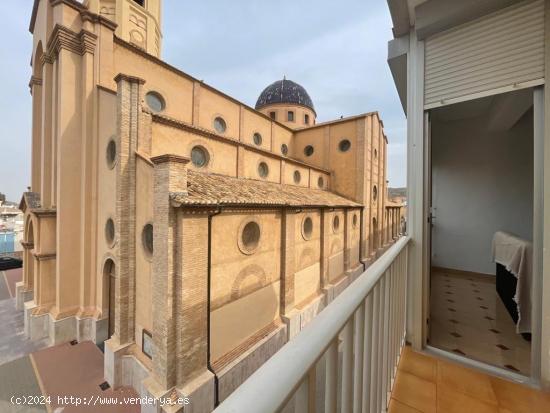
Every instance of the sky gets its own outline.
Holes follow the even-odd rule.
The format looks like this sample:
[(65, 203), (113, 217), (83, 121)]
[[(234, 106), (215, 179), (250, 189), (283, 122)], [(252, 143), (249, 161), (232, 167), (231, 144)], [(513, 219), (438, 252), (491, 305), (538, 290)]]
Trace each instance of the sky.
[[(389, 11), (385, 0), (274, 0), (270, 1), (248, 0), (163, 0), (163, 60), (250, 106), (254, 106), (258, 96), (266, 86), (284, 76), (304, 86), (313, 100), (320, 122), (372, 111), (380, 111), (388, 138), (388, 178), (392, 187), (406, 186), (406, 120), (387, 63), (387, 43), (392, 37)], [(9, 16), (0, 27), (0, 38), (5, 39), (0, 50), (0, 82), (2, 90), (0, 102), (0, 192), (6, 193), (8, 200), (17, 201), (30, 182), (31, 140), (31, 99), (29, 88), (32, 39), (28, 29), (33, 0), (4, 1), (0, 2), (0, 15)]]

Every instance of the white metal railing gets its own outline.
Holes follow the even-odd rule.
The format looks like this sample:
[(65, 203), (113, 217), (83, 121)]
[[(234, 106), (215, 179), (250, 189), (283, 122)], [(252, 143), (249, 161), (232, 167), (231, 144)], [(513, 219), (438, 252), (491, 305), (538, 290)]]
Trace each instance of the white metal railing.
[(402, 237), (318, 315), (311, 322), (308, 326), (274, 355), (216, 408), (215, 413), (230, 413), (255, 412), (268, 413), (281, 411), (287, 413), (381, 412), (386, 411), (394, 376), (404, 342), (406, 317), (407, 255), (409, 237)]

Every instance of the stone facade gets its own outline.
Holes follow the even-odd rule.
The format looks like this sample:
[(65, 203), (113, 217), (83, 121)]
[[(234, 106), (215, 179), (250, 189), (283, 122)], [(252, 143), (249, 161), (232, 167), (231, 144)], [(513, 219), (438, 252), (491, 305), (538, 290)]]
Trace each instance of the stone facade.
[[(228, 395), (343, 290), (398, 236), (399, 206), (386, 204), (386, 171), (387, 139), (377, 112), (318, 124), (314, 110), (283, 102), (257, 111), (158, 59), (160, 52), (160, 1), (146, 1), (146, 8), (131, 0), (90, 0), (82, 3), (71, 0), (36, 0), (31, 25), (33, 36), (33, 76), (30, 83), (33, 100), (32, 187), (20, 203), (25, 215), (24, 274), (18, 306), (25, 311), (26, 333), (36, 339), (49, 336), (53, 344), (77, 339), (105, 343), (105, 377), (113, 387), (130, 384), (142, 395), (191, 397), (190, 406), (148, 406), (149, 411), (207, 412)], [(272, 110), (298, 115), (292, 123), (271, 119)], [(138, 11), (142, 19), (134, 19), (128, 10)]]

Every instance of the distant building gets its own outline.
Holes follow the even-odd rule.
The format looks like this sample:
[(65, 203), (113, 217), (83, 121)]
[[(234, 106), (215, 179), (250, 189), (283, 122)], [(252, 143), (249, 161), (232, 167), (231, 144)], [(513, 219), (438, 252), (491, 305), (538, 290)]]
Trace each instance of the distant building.
[(0, 194), (0, 254), (13, 253), (20, 253), (22, 252), (23, 230), (24, 217), (22, 212), (17, 208), (16, 204), (10, 203), (5, 201), (5, 195)]

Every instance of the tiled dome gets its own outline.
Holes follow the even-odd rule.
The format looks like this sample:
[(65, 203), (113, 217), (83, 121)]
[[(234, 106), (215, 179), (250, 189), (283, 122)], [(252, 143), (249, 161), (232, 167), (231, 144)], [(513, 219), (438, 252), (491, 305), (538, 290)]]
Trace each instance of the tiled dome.
[(307, 91), (300, 85), (288, 79), (284, 78), (273, 83), (264, 89), (257, 101), (255, 108), (258, 110), (266, 106), (274, 104), (292, 104), (304, 106), (309, 108), (315, 112), (313, 103)]

